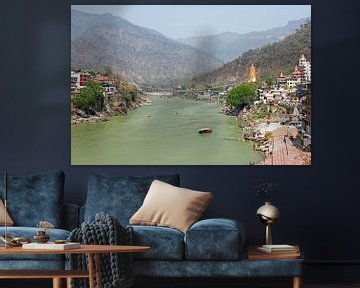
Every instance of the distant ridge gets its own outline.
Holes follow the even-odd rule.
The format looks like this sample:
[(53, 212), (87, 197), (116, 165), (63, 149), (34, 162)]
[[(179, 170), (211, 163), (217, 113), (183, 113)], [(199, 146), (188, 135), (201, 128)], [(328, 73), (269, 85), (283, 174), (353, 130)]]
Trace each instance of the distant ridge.
[(147, 84), (161, 86), (174, 86), (192, 78), (197, 74), (211, 71), (221, 66), (223, 62), (204, 52), (166, 37), (157, 31), (135, 25), (123, 18), (107, 14), (102, 15), (86, 13), (71, 9), (71, 66), (77, 69), (89, 69), (97, 71), (104, 71), (105, 67), (111, 67), (114, 72), (120, 73), (123, 77), (141, 84)]
[(227, 32), (219, 34), (196, 37), (182, 38), (177, 39), (182, 43), (187, 44), (197, 49), (204, 51), (225, 62), (232, 60), (238, 57), (243, 53), (249, 50), (261, 47), (265, 45), (280, 41), (289, 35), (295, 32), (302, 25), (309, 21), (309, 18), (301, 18), (303, 19), (289, 21), (285, 26), (273, 28), (268, 30), (256, 32), (258, 31), (243, 34), (232, 32)]
[(311, 22), (308, 22), (298, 29), (298, 31), (288, 36), (282, 40), (276, 43), (252, 50), (246, 52), (236, 59), (226, 64), (215, 71), (194, 78), (193, 83), (200, 83), (227, 84), (243, 81), (247, 75), (249, 67), (253, 64), (255, 65), (257, 72), (257, 79), (260, 79), (264, 77), (273, 77), (274, 80), (282, 71), (284, 74), (291, 73), (294, 69), (295, 65), (297, 65), (300, 55), (303, 53), (307, 60), (311, 60)]

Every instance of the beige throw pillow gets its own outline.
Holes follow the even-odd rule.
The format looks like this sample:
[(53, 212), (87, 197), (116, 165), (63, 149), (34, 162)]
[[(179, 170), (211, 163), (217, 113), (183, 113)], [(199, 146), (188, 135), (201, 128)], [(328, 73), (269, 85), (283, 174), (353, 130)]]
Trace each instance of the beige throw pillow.
[[(0, 226), (4, 226), (5, 224), (5, 207), (3, 202), (0, 198)], [(7, 212), (7, 225), (10, 226), (14, 225), (14, 223), (12, 219), (11, 218)]]
[(136, 213), (130, 218), (130, 224), (139, 225), (165, 226), (177, 229), (185, 233), (191, 225), (199, 219), (211, 201), (213, 197), (212, 193), (208, 192), (201, 192), (183, 188), (176, 187), (158, 180), (154, 180), (151, 185), (142, 205)]

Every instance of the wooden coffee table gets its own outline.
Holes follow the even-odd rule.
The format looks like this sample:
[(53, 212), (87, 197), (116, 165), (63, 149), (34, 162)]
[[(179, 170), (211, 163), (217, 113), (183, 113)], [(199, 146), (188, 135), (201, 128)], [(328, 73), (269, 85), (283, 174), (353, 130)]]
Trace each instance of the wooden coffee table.
[(62, 279), (66, 278), (69, 287), (70, 280), (73, 278), (89, 278), (89, 288), (95, 288), (95, 281), (93, 275), (95, 274), (97, 288), (102, 288), (101, 279), (101, 259), (100, 254), (105, 253), (116, 253), (139, 252), (149, 251), (150, 247), (146, 246), (104, 245), (81, 245), (79, 249), (63, 250), (26, 250), (19, 247), (6, 248), (2, 247), (0, 249), (0, 254), (8, 255), (43, 254), (87, 254), (88, 258), (88, 270), (0, 270), (0, 279), (19, 279), (42, 278), (53, 278), (53, 288), (58, 288), (62, 287)]

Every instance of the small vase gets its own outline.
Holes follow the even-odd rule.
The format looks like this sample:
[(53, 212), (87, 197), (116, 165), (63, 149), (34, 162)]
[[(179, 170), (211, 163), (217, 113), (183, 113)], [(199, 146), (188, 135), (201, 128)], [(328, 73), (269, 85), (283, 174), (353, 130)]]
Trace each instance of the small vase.
[(46, 231), (38, 231), (36, 235), (33, 236), (33, 240), (34, 239), (36, 243), (47, 243), (50, 238), (46, 233)]

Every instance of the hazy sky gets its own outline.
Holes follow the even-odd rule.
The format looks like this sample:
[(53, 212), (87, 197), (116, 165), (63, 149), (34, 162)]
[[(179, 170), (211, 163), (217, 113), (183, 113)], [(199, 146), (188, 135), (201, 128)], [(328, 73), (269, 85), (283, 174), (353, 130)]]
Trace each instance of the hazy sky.
[(311, 16), (311, 5), (72, 5), (72, 8), (86, 12), (99, 14), (108, 13), (125, 18), (134, 24), (156, 30), (169, 37), (174, 38), (213, 34), (225, 32), (234, 32), (245, 33), (253, 31), (260, 31), (272, 28), (286, 25), (289, 20), (296, 20), (302, 18)]

